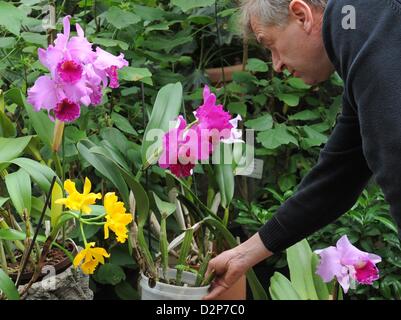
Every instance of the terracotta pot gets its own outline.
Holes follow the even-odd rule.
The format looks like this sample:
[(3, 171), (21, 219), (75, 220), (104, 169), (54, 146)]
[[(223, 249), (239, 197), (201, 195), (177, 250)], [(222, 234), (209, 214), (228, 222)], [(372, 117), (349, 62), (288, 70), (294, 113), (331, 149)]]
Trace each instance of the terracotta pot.
[[(217, 68), (213, 68), (205, 69), (205, 71), (210, 81), (214, 84), (218, 84), (223, 82), (223, 74), (222, 69), (223, 68), (219, 67)], [(243, 64), (240, 64), (236, 65), (223, 67), (226, 82), (232, 81), (234, 72), (241, 71), (243, 70)]]
[[(48, 264), (46, 264), (47, 266), (51, 265), (55, 268), (56, 274), (60, 274), (61, 273), (67, 269), (72, 265), (72, 263), (68, 257), (64, 255), (64, 256), (61, 260), (55, 261), (51, 261), (50, 260)], [(21, 275), (20, 280), (20, 285), (23, 285), (29, 282), (33, 275), (33, 274), (32, 270), (28, 272), (26, 271)], [(69, 247), (67, 248), (74, 257), (77, 253), (77, 249), (76, 245), (71, 242), (72, 243), (68, 243)], [(38, 279), (37, 278), (37, 282), (41, 281), (47, 274), (42, 272)], [(17, 278), (17, 273), (10, 273), (10, 276), (15, 282)], [(50, 254), (55, 251), (52, 250), (57, 250), (62, 252), (61, 250), (55, 247), (50, 250), (49, 254)]]
[(246, 277), (244, 274), (232, 287), (228, 289), (216, 298), (212, 300), (246, 300)]

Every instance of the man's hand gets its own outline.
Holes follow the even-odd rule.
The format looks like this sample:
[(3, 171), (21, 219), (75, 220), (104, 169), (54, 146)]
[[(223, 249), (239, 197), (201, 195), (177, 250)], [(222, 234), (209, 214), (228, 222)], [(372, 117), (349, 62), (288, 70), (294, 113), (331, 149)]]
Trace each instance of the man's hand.
[(244, 275), (250, 267), (273, 254), (268, 250), (267, 250), (260, 238), (259, 234), (257, 233), (242, 244), (234, 248), (224, 252), (210, 261), (208, 265), (208, 269), (206, 273), (206, 278), (211, 272), (215, 272), (216, 276), (212, 284), (210, 293), (203, 298), (206, 300), (215, 299), (222, 293), (236, 283), (242, 275)]

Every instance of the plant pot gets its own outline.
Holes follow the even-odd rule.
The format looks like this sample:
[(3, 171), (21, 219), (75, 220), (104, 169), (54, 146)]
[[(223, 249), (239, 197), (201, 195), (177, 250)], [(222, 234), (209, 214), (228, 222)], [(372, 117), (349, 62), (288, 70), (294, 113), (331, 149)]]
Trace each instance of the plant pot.
[[(191, 287), (191, 285), (194, 285), (196, 281), (196, 275), (189, 272), (183, 271), (182, 277), (182, 281), (190, 286), (178, 286), (164, 283), (160, 282), (156, 282), (156, 284), (152, 289), (149, 285), (149, 278), (142, 274), (139, 283), (141, 299), (144, 300), (201, 300), (208, 292), (210, 286), (196, 287)], [(166, 276), (170, 279), (175, 279), (177, 269), (169, 269)]]
[[(50, 266), (54, 268), (55, 274), (60, 274), (72, 265), (72, 263), (62, 250), (58, 249), (57, 247), (53, 247), (49, 252), (46, 259), (46, 264), (43, 269), (50, 267)], [(33, 275), (33, 271), (31, 270), (26, 271), (21, 275), (20, 280), (20, 284), (23, 285), (29, 282)], [(68, 242), (68, 247), (67, 248), (74, 257), (78, 251), (76, 246), (73, 242)], [(37, 281), (41, 281), (48, 273), (43, 270)], [(15, 281), (16, 281), (18, 273), (10, 273), (10, 277)]]
[(247, 288), (246, 275), (243, 275), (236, 283), (224, 292), (214, 299), (212, 300), (246, 300), (247, 296)]
[[(205, 71), (208, 77), (212, 84), (219, 84), (223, 82), (223, 72), (221, 67), (217, 67), (219, 68), (211, 68), (205, 69)], [(240, 64), (236, 65), (223, 67), (225, 79), (226, 82), (232, 81), (234, 72), (241, 71), (243, 70), (243, 64)]]
[[(24, 299), (29, 300), (93, 300), (93, 293), (89, 286), (89, 276), (82, 273), (80, 268), (76, 269), (72, 266), (72, 262), (70, 260), (65, 254), (62, 256), (58, 254), (56, 248), (52, 248), (46, 260), (47, 264), (42, 268), (42, 272), (39, 278), (28, 290)], [(18, 289), (22, 291), (32, 277), (32, 272), (25, 272), (21, 277), (21, 284)], [(71, 241), (68, 245), (69, 250), (74, 256), (78, 251), (77, 246)], [(12, 278), (16, 278), (16, 274), (11, 275)]]
[[(82, 273), (80, 268), (76, 269), (72, 266), (71, 266), (59, 274), (53, 275), (49, 274), (40, 281), (34, 283), (27, 293), (25, 300), (93, 300), (93, 292), (89, 287), (89, 276)], [(21, 291), (23, 286), (19, 286), (19, 291)]]

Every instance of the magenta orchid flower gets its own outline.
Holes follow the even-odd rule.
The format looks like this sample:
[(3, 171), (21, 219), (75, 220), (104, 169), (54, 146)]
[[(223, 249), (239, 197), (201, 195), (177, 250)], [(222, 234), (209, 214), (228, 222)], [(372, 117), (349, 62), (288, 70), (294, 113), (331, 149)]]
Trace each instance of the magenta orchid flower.
[(209, 87), (206, 85), (203, 92), (203, 103), (194, 113), (198, 121), (200, 129), (204, 129), (211, 130), (215, 129), (221, 132), (225, 130), (230, 130), (234, 127), (230, 122), (232, 117), (229, 112), (223, 111), (223, 105), (216, 105), (216, 96), (212, 93), (210, 91)]
[(49, 45), (47, 49), (38, 48), (38, 54), (40, 62), (50, 71), (50, 76), (45, 75), (38, 78), (33, 87), (28, 90), (28, 102), (33, 106), (36, 111), (43, 109), (47, 110), (51, 119), (53, 120), (52, 112), (55, 118), (64, 122), (69, 122), (73, 121), (79, 117), (81, 105), (87, 106), (100, 104), (104, 89), (107, 85), (112, 88), (119, 87), (117, 70), (129, 64), (124, 58), (124, 55), (115, 56), (99, 48), (93, 51), (92, 45), (86, 38), (83, 30), (78, 23), (76, 26), (77, 36), (70, 37), (70, 16), (66, 16), (63, 20), (63, 33), (59, 33), (53, 45)]
[[(187, 125), (185, 119), (179, 115), (176, 127), (172, 129), (165, 134), (163, 138), (163, 150), (161, 155), (159, 159), (159, 166), (165, 169), (169, 168), (172, 173), (178, 177), (185, 177), (191, 175), (192, 171), (195, 166), (195, 159), (193, 158), (191, 159), (191, 148), (186, 145), (188, 141), (187, 136), (184, 136), (184, 131)], [(183, 159), (185, 156), (187, 159)]]
[(207, 160), (213, 152), (215, 148), (220, 142), (228, 143), (245, 142), (240, 139), (242, 135), (241, 130), (237, 129), (241, 116), (232, 119), (230, 113), (224, 111), (222, 105), (216, 105), (216, 96), (210, 92), (209, 88), (205, 86), (203, 93), (204, 102), (194, 113), (196, 121), (187, 127), (187, 123), (183, 117), (179, 115), (177, 126), (166, 133), (163, 138), (163, 150), (159, 160), (159, 165), (163, 168), (169, 168), (172, 173), (179, 177), (183, 177), (191, 175), (196, 163), (199, 161)]
[(350, 243), (346, 235), (344, 235), (337, 242), (336, 247), (332, 246), (325, 249), (315, 251), (320, 257), (320, 264), (318, 265), (316, 273), (322, 278), (324, 282), (329, 282), (334, 278), (336, 278), (346, 294), (351, 285), (352, 281), (357, 281), (358, 283), (370, 285), (379, 278), (379, 272), (376, 266), (381, 260), (380, 256), (362, 251), (358, 249)]

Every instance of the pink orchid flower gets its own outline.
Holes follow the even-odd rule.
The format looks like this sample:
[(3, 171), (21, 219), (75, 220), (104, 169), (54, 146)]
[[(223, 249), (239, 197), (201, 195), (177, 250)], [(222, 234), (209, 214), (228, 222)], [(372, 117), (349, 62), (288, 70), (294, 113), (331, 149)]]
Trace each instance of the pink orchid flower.
[(163, 150), (159, 160), (160, 167), (170, 169), (172, 173), (179, 177), (183, 177), (191, 175), (196, 163), (199, 161), (207, 160), (213, 152), (215, 148), (220, 142), (228, 143), (245, 142), (240, 139), (242, 134), (241, 130), (237, 129), (241, 117), (239, 116), (233, 119), (229, 112), (224, 111), (222, 105), (216, 105), (216, 96), (210, 92), (211, 91), (206, 85), (203, 92), (204, 102), (194, 113), (197, 121), (188, 128), (185, 119), (180, 115), (178, 119), (177, 126), (166, 133), (163, 138)]
[(346, 235), (344, 235), (337, 242), (336, 247), (332, 246), (325, 249), (314, 251), (319, 255), (321, 259), (316, 272), (323, 280), (325, 282), (330, 282), (335, 277), (346, 293), (350, 287), (352, 281), (357, 281), (358, 283), (371, 285), (376, 280), (379, 278), (379, 271), (375, 265), (381, 261), (381, 257), (370, 253), (364, 252), (358, 249), (350, 243)]
[(169, 168), (172, 173), (178, 177), (185, 177), (191, 175), (192, 171), (195, 166), (195, 159), (193, 155), (191, 160), (191, 147), (185, 144), (188, 142), (188, 136), (185, 136), (184, 133), (187, 124), (185, 120), (182, 116), (178, 116), (177, 126), (166, 133), (163, 138), (163, 150), (158, 162), (160, 167), (165, 169)]
[(216, 105), (216, 96), (212, 93), (207, 85), (205, 85), (203, 93), (203, 103), (194, 113), (198, 121), (200, 129), (206, 129), (211, 130), (215, 129), (221, 132), (225, 130), (230, 130), (234, 127), (230, 122), (232, 117), (229, 112), (223, 111), (223, 105)]
[(33, 106), (36, 111), (43, 109), (47, 110), (52, 121), (51, 111), (57, 119), (65, 122), (69, 122), (73, 121), (79, 117), (81, 104), (87, 106), (100, 104), (103, 92), (102, 89), (107, 86), (108, 82), (110, 87), (114, 88), (118, 87), (118, 79), (117, 70), (129, 64), (124, 58), (124, 55), (115, 56), (99, 48), (94, 51), (92, 49), (92, 45), (86, 38), (83, 30), (78, 23), (76, 26), (77, 36), (70, 37), (70, 16), (66, 16), (63, 20), (64, 33), (59, 33), (53, 45), (49, 45), (47, 49), (38, 48), (38, 53), (39, 59), (44, 66), (48, 68), (50, 72), (50, 76), (45, 75), (38, 78), (33, 87), (28, 90), (28, 102)]

